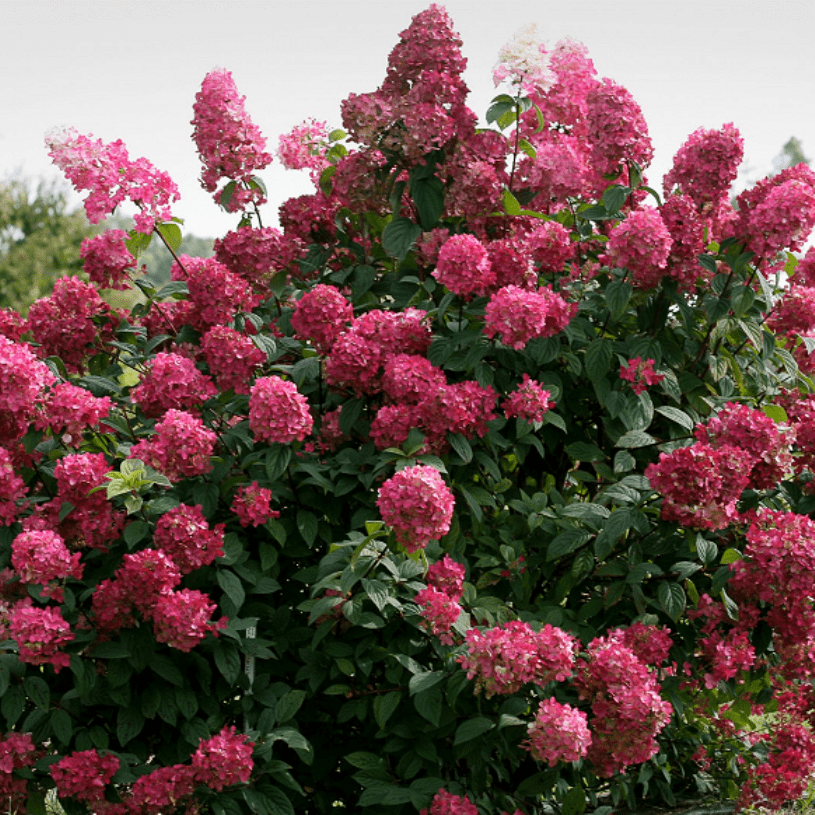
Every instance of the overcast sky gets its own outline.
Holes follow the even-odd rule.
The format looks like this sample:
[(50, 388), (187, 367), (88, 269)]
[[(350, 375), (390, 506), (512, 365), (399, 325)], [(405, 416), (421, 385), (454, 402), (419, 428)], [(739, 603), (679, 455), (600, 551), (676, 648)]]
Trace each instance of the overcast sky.
[[(198, 183), (200, 168), (191, 136), (192, 103), (205, 74), (216, 66), (230, 69), (251, 116), (275, 151), (279, 135), (310, 116), (340, 127), (340, 103), (348, 94), (374, 91), (384, 78), (388, 54), (412, 18), (430, 4), (419, 0), (302, 0), (295, 2), (240, 0), (150, 1), (2, 0), (0, 62), (0, 179), (17, 171), (32, 177), (57, 177), (43, 146), (43, 133), (55, 126), (69, 126), (107, 142), (122, 138), (132, 157), (144, 156), (173, 177), (182, 195), (174, 210), (192, 235), (215, 237), (236, 226), (236, 216), (222, 213)], [(499, 49), (522, 26), (533, 21), (550, 46), (565, 35), (586, 43), (599, 74), (625, 85), (642, 107), (656, 151), (648, 181), (658, 183), (685, 137), (698, 127), (716, 128), (732, 120), (745, 138), (745, 175), (755, 180), (772, 169), (772, 160), (791, 136), (801, 139), (806, 155), (815, 158), (815, 0), (670, 0), (561, 0), (557, 2), (450, 0), (445, 5), (464, 44), (471, 108), (482, 118), (495, 91), (490, 75)], [(311, 191), (306, 173), (283, 170), (277, 161), (262, 173), (271, 194), (263, 222), (275, 224), (277, 206), (289, 197)]]

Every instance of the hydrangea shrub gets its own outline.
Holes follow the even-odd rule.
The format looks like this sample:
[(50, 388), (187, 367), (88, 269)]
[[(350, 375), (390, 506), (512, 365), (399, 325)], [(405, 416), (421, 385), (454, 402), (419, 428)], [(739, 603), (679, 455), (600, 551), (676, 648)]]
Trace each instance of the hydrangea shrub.
[[(179, 194), (168, 175), (112, 144), (70, 130), (49, 136), (50, 155), (85, 198), (89, 218), (96, 223), (127, 199), (139, 206), (135, 230), (104, 233), (82, 248), (89, 283), (65, 278), (23, 318), (7, 310), (0, 317), (0, 721), (0, 795), (10, 811), (40, 813), (50, 793), (68, 813), (263, 815), (334, 812), (512, 815), (593, 811), (711, 795), (736, 799), (736, 805), (776, 807), (801, 794), (814, 759), (815, 430), (813, 250), (797, 258), (815, 221), (815, 173), (799, 164), (729, 199), (744, 145), (734, 124), (691, 133), (658, 193), (645, 178), (653, 153), (643, 112), (626, 88), (598, 75), (584, 46), (569, 40), (545, 46), (528, 27), (501, 50), (493, 79), (507, 86), (488, 109), (486, 128), (468, 107), (461, 44), (444, 9), (433, 4), (402, 31), (379, 89), (349, 96), (340, 107), (342, 130), (311, 119), (279, 138), (278, 158), (289, 168), (308, 170), (316, 189), (280, 206), (280, 228), (262, 225), (266, 189), (256, 173), (273, 160), (228, 70), (210, 72), (195, 99), (193, 125), (204, 187), (239, 220), (207, 260), (175, 255), (182, 232), (170, 209)], [(138, 272), (138, 254), (150, 240), (161, 240), (174, 257), (172, 281), (159, 290)], [(145, 296), (129, 312), (110, 309), (96, 289), (134, 286)], [(771, 731), (758, 729), (759, 713), (777, 717)]]

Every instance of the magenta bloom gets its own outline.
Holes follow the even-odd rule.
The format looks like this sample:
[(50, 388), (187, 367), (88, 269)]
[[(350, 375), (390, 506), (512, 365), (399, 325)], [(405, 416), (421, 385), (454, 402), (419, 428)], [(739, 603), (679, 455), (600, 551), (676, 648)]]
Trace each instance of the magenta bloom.
[(426, 546), (429, 540), (438, 540), (449, 531), (454, 507), (454, 497), (437, 470), (426, 465), (417, 465), (400, 470), (380, 487), (377, 505), (385, 522), (394, 529), (397, 540), (411, 553)]
[(224, 524), (217, 524), (214, 529), (210, 527), (202, 512), (201, 505), (190, 506), (182, 504), (167, 512), (159, 518), (153, 536), (153, 545), (170, 557), (178, 567), (181, 574), (186, 574), (205, 565), (209, 565), (218, 557), (223, 555)]
[(238, 783), (246, 783), (250, 778), (254, 765), (252, 754), (254, 743), (247, 740), (246, 735), (237, 733), (234, 726), (225, 727), (217, 734), (208, 739), (201, 741), (198, 748), (192, 757), (192, 764), (197, 782), (217, 791)]
[(462, 234), (452, 236), (440, 249), (436, 267), (432, 274), (439, 282), (453, 292), (463, 297), (485, 294), (495, 282), (495, 273), (492, 269), (487, 249), (474, 235)]
[(630, 359), (627, 365), (621, 365), (620, 372), (620, 377), (632, 383), (632, 390), (638, 395), (642, 393), (650, 386), (657, 384), (664, 379), (664, 375), (658, 373), (654, 370), (653, 365), (655, 360), (650, 358), (643, 361), (640, 356)]
[(158, 417), (168, 410), (191, 410), (217, 394), (217, 390), (211, 380), (197, 369), (193, 360), (175, 353), (159, 352), (147, 365), (147, 370), (139, 383), (130, 393), (131, 400), (140, 406), (147, 417)]
[(183, 589), (178, 591), (170, 591), (159, 596), (156, 601), (152, 616), (154, 631), (157, 642), (166, 643), (171, 647), (184, 652), (190, 652), (209, 632), (217, 636), (217, 631), (225, 626), (225, 619), (215, 623), (210, 620), (210, 616), (217, 608), (216, 604), (208, 602), (210, 598), (207, 594), (192, 589)]
[(655, 288), (666, 273), (666, 267), (673, 240), (658, 211), (652, 208), (643, 208), (630, 213), (628, 217), (613, 227), (607, 246), (605, 260), (610, 265), (629, 269), (632, 273), (635, 286), (645, 290)]
[(94, 749), (69, 754), (50, 767), (50, 773), (56, 784), (59, 797), (73, 797), (79, 800), (90, 802), (101, 801), (104, 797), (105, 786), (110, 782), (120, 767), (120, 760), (112, 755), (101, 755)]
[(251, 430), (257, 439), (273, 443), (287, 443), (297, 440), (302, 440), (312, 432), (313, 422), (307, 399), (297, 389), (295, 384), (275, 376), (258, 378), (251, 389), (249, 404), (249, 421)]
[(278, 517), (281, 513), (271, 508), (272, 493), (270, 489), (262, 487), (255, 481), (248, 485), (243, 485), (239, 488), (231, 506), (232, 510), (237, 516), (242, 527), (263, 525), (270, 520)]
[(577, 305), (566, 302), (558, 293), (546, 288), (535, 291), (526, 290), (509, 284), (493, 295), (486, 307), (484, 332), (489, 338), (499, 335), (502, 343), (517, 350), (523, 349), (530, 340), (554, 336), (565, 328), (577, 312)]
[(56, 607), (40, 608), (34, 606), (29, 597), (15, 605), (10, 614), (9, 635), (17, 644), (20, 662), (36, 665), (52, 664), (56, 673), (70, 664), (70, 655), (62, 651), (62, 646), (75, 638), (68, 623), (63, 618), (60, 609)]
[(249, 383), (257, 368), (266, 361), (266, 354), (252, 342), (250, 338), (227, 326), (215, 324), (202, 338), (201, 347), (211, 373), (223, 391), (233, 390), (237, 393), (249, 393)]
[(514, 392), (501, 404), (507, 418), (515, 417), (524, 419), (530, 423), (542, 421), (545, 413), (556, 405), (554, 401), (550, 401), (551, 393), (547, 390), (543, 389), (539, 383), (531, 379), (528, 374), (524, 374), (522, 382)]
[(586, 756), (591, 742), (591, 734), (588, 727), (587, 714), (567, 704), (561, 704), (552, 698), (540, 701), (535, 720), (528, 728), (529, 738), (523, 745), (536, 760), (547, 763), (551, 768), (561, 761), (576, 761)]
[(215, 202), (222, 203), (223, 189), (216, 191), (221, 178), (237, 181), (238, 185), (230, 199), (222, 204), (230, 212), (246, 209), (251, 204), (262, 204), (267, 200), (260, 189), (247, 186), (253, 173), (267, 166), (272, 160), (271, 154), (265, 152), (266, 140), (243, 108), (245, 97), (240, 97), (230, 71), (215, 69), (206, 76), (194, 103), (193, 135), (203, 166), (201, 181), (203, 188), (214, 193)]
[(137, 262), (125, 245), (129, 235), (122, 229), (109, 229), (99, 235), (83, 240), (79, 255), (84, 261), (84, 270), (95, 285), (103, 289), (126, 290), (130, 288), (130, 275), (136, 272)]
[(334, 286), (318, 284), (303, 295), (297, 303), (291, 317), (291, 323), (297, 336), (309, 341), (322, 353), (330, 351), (335, 341), (347, 324), (353, 321), (353, 306)]

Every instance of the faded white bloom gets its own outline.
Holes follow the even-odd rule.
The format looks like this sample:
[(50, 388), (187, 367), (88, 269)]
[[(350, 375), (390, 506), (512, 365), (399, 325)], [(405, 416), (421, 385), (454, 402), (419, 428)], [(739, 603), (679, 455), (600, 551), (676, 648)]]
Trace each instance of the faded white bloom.
[(557, 78), (550, 67), (546, 49), (537, 32), (537, 25), (529, 24), (519, 30), (511, 41), (500, 49), (497, 63), (493, 71), (493, 78), (496, 86), (506, 80), (519, 87), (526, 93), (532, 95), (544, 95), (552, 86)]

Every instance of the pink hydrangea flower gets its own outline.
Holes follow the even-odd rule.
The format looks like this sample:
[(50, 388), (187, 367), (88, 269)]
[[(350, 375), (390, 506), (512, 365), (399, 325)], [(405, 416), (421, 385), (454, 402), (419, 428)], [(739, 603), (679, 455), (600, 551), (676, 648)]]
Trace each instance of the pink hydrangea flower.
[(354, 318), (352, 305), (334, 286), (319, 284), (308, 291), (298, 300), (291, 317), (291, 323), (296, 335), (311, 342), (317, 350), (324, 354), (330, 351), (336, 339), (344, 329)]
[(531, 682), (544, 685), (553, 680), (562, 681), (571, 674), (574, 663), (577, 644), (575, 639), (564, 631), (547, 624), (537, 632), (524, 622), (515, 620), (487, 630), (470, 629), (466, 634), (467, 652), (456, 658), (466, 672), (469, 679), (476, 679), (476, 694), (483, 690), (488, 698), (496, 694), (510, 694), (518, 692), (524, 684)]
[(126, 199), (139, 205), (140, 212), (134, 216), (136, 230), (150, 235), (156, 221), (169, 221), (172, 217), (170, 204), (179, 199), (178, 189), (167, 174), (158, 170), (144, 158), (130, 160), (124, 143), (120, 140), (107, 144), (80, 134), (73, 127), (47, 134), (45, 139), (52, 161), (61, 169), (77, 191), (88, 190), (89, 194), (84, 203), (88, 220), (95, 225), (113, 212)]
[(450, 237), (440, 249), (436, 267), (431, 274), (452, 292), (464, 297), (485, 294), (495, 282), (495, 274), (491, 267), (487, 248), (473, 235), (461, 234)]
[(528, 726), (528, 738), (522, 746), (538, 761), (547, 763), (551, 768), (562, 761), (576, 761), (586, 756), (592, 740), (586, 713), (566, 704), (561, 704), (551, 698), (540, 701), (534, 722)]
[(182, 504), (169, 510), (159, 518), (153, 536), (153, 546), (167, 554), (184, 575), (203, 566), (211, 564), (216, 558), (223, 555), (224, 529), (223, 522), (211, 528), (203, 514), (201, 505), (190, 506)]
[(161, 594), (156, 601), (152, 616), (154, 632), (157, 642), (166, 643), (171, 647), (187, 653), (211, 632), (214, 636), (227, 625), (224, 617), (216, 623), (209, 618), (218, 606), (214, 603), (210, 603), (208, 595), (196, 590), (182, 589)]
[(657, 373), (653, 367), (655, 360), (651, 358), (644, 360), (640, 357), (634, 357), (626, 364), (621, 365), (620, 370), (620, 377), (632, 383), (632, 390), (638, 395), (644, 392), (648, 387), (659, 383), (664, 379), (664, 375)]
[(397, 354), (389, 359), (385, 364), (382, 378), (382, 389), (393, 400), (400, 403), (415, 405), (422, 401), (427, 395), (447, 385), (446, 377), (443, 371), (424, 357), (407, 354)]
[(522, 381), (517, 388), (502, 404), (505, 415), (508, 419), (514, 417), (521, 418), (531, 423), (542, 421), (544, 414), (555, 406), (555, 402), (550, 400), (551, 393), (543, 388), (539, 383), (531, 379), (528, 374), (524, 374)]
[(282, 134), (279, 138), (279, 145), (277, 154), (283, 166), (288, 169), (308, 169), (313, 182), (319, 180), (320, 174), (330, 163), (325, 156), (328, 146), (329, 130), (326, 122), (319, 122), (313, 119), (309, 119), (295, 127), (287, 134)]
[(11, 810), (24, 811), (28, 800), (28, 783), (26, 779), (14, 774), (14, 771), (31, 766), (38, 759), (40, 751), (36, 749), (30, 734), (11, 732), (0, 740), (0, 795), (8, 796), (7, 800)]
[(689, 196), (682, 194), (673, 194), (658, 209), (663, 222), (673, 241), (669, 252), (665, 269), (665, 276), (675, 280), (680, 290), (690, 292), (694, 291), (698, 279), (711, 274), (699, 264), (698, 257), (704, 250), (705, 222), (697, 213), (693, 200)]
[(629, 214), (627, 218), (613, 226), (606, 248), (605, 260), (609, 265), (626, 268), (632, 273), (634, 285), (643, 289), (652, 289), (659, 285), (667, 263), (673, 240), (658, 211), (652, 208), (642, 208)]
[(83, 433), (89, 429), (96, 429), (102, 420), (108, 416), (112, 405), (109, 397), (95, 397), (88, 391), (67, 382), (61, 382), (40, 399), (41, 413), (35, 420), (35, 426), (39, 429), (50, 428), (53, 434), (58, 437), (63, 444), (77, 448), (83, 440)]
[(205, 427), (200, 419), (187, 412), (173, 409), (167, 411), (164, 417), (155, 427), (155, 433), (152, 437), (142, 440), (131, 448), (130, 458), (139, 459), (161, 472), (171, 480), (179, 480), (185, 476), (204, 475), (211, 470), (211, 459), (217, 439), (216, 434)]
[(691, 198), (698, 211), (716, 206), (727, 194), (738, 173), (738, 168), (743, 157), (744, 142), (737, 128), (731, 123), (727, 123), (719, 130), (699, 128), (691, 134), (675, 155), (672, 167), (663, 179), (663, 187), (666, 197), (676, 188)]
[[(139, 812), (139, 815), (160, 815), (169, 809), (175, 808), (191, 796), (196, 785), (194, 768), (185, 765), (177, 764), (159, 768), (139, 777), (132, 786), (131, 796), (126, 800), (127, 814)], [(117, 811), (114, 815), (120, 815)]]
[(34, 665), (52, 664), (56, 673), (70, 664), (70, 656), (62, 649), (65, 644), (74, 640), (74, 635), (69, 625), (64, 619), (59, 608), (55, 607), (40, 608), (34, 606), (30, 598), (26, 598), (13, 608), (9, 616), (9, 636), (17, 643), (20, 662)]
[(452, 599), (457, 600), (461, 598), (463, 591), (463, 584), (465, 573), (464, 566), (451, 559), (449, 554), (445, 554), (443, 559), (432, 564), (428, 567), (427, 582), (429, 586), (447, 595)]
[(237, 733), (234, 726), (225, 727), (216, 735), (201, 742), (192, 757), (192, 765), (196, 781), (218, 792), (229, 786), (249, 781), (254, 765), (252, 754), (254, 742), (248, 741), (245, 735)]
[(272, 490), (262, 487), (255, 481), (248, 485), (242, 485), (238, 490), (232, 502), (231, 509), (237, 516), (242, 527), (255, 526), (261, 526), (270, 520), (280, 516), (280, 512), (271, 509)]
[(530, 340), (554, 336), (565, 328), (577, 312), (577, 304), (569, 304), (557, 293), (547, 288), (531, 291), (510, 285), (501, 289), (492, 296), (486, 307), (484, 332), (489, 338), (499, 335), (502, 343), (517, 350), (523, 349)]
[(416, 593), (415, 601), (421, 608), (422, 621), (425, 627), (445, 645), (453, 645), (453, 639), (450, 632), (461, 612), (461, 608), (457, 601), (447, 594), (430, 586)]
[(468, 800), (467, 796), (460, 796), (450, 793), (443, 789), (440, 789), (433, 798), (430, 808), (421, 810), (419, 815), (479, 815), (477, 807)]
[(24, 480), (16, 472), (11, 455), (5, 447), (0, 446), (0, 522), (7, 526), (14, 522), (21, 508), (20, 503), (24, 498), (27, 491)]
[(416, 465), (399, 471), (380, 487), (377, 505), (385, 523), (393, 528), (397, 539), (410, 553), (425, 547), (430, 540), (438, 540), (449, 532), (454, 506), (454, 496), (436, 469), (425, 465)]
[(130, 397), (148, 417), (160, 417), (168, 410), (191, 410), (216, 395), (218, 391), (210, 379), (197, 369), (193, 360), (179, 354), (170, 352), (160, 352), (148, 363), (139, 383), (130, 391)]
[(208, 366), (222, 391), (233, 390), (237, 393), (249, 393), (251, 379), (257, 369), (266, 362), (266, 354), (252, 342), (250, 338), (227, 326), (215, 324), (202, 338), (201, 347)]
[[(193, 136), (203, 167), (201, 182), (205, 190), (214, 194), (215, 201), (231, 212), (245, 210), (248, 206), (264, 204), (266, 199), (259, 186), (249, 184), (253, 173), (267, 166), (272, 160), (271, 154), (265, 152), (266, 140), (246, 112), (244, 105), (245, 97), (240, 97), (231, 72), (217, 68), (206, 75), (194, 103)], [(239, 182), (229, 200), (223, 198), (224, 190), (218, 190), (218, 183), (224, 178)]]
[[(52, 581), (63, 580), (70, 577), (80, 579), (85, 565), (80, 564), (81, 553), (70, 553), (63, 540), (57, 533), (47, 530), (32, 530), (23, 532), (16, 536), (12, 542), (11, 563), (23, 583), (44, 585)], [(62, 589), (47, 585), (42, 592), (42, 597), (50, 597), (59, 602), (63, 597)]]
[(257, 228), (247, 225), (226, 233), (223, 238), (216, 239), (214, 246), (215, 258), (230, 270), (251, 284), (256, 291), (268, 293), (267, 282), (270, 277), (285, 269), (290, 269), (293, 275), (299, 274), (295, 260), (305, 252), (305, 244), (299, 239), (291, 235), (285, 236), (279, 229), (272, 227)]
[(297, 389), (295, 384), (275, 376), (257, 378), (250, 391), (249, 410), (249, 422), (251, 431), (257, 439), (273, 443), (287, 443), (297, 440), (303, 440), (313, 430), (313, 421), (307, 400)]
[(136, 271), (137, 261), (124, 244), (130, 236), (122, 229), (109, 229), (99, 235), (83, 240), (80, 251), (80, 256), (84, 262), (83, 268), (93, 284), (103, 289), (126, 290), (130, 288), (131, 282), (130, 276)]
[(62, 797), (72, 797), (82, 801), (95, 802), (103, 800), (106, 786), (113, 778), (120, 766), (120, 761), (116, 756), (108, 754), (103, 755), (94, 749), (83, 751), (73, 752), (50, 766), (49, 771), (56, 784), (58, 795)]
[(575, 246), (571, 241), (570, 233), (564, 226), (554, 221), (544, 221), (529, 233), (526, 237), (526, 246), (543, 274), (564, 273), (567, 262), (575, 258)]

